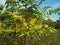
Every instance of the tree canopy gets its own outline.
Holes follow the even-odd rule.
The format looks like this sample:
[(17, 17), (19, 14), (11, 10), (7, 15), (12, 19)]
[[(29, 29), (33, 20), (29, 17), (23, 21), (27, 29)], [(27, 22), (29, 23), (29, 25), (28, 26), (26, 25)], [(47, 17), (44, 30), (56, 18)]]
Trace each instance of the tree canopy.
[[(19, 39), (20, 38), (32, 37), (33, 38), (33, 41), (40, 40), (40, 38), (42, 38), (43, 36), (50, 36), (52, 34), (56, 32), (56, 29), (49, 27), (49, 25), (46, 24), (46, 23), (44, 23), (44, 18), (48, 18), (49, 19), (49, 15), (50, 15), (50, 13), (54, 13), (54, 12), (57, 12), (60, 11), (60, 8), (57, 8), (53, 10), (49, 10), (47, 11), (48, 8), (51, 8), (51, 6), (46, 6), (44, 8), (40, 8), (40, 6), (38, 6), (44, 2), (44, 0), (40, 0), (40, 3), (39, 4), (34, 3), (36, 2), (36, 0), (6, 0), (6, 3), (5, 4), (6, 7), (5, 7), (5, 10), (4, 11), (2, 7), (0, 8), (0, 34), (2, 34), (2, 37), (4, 37), (5, 34), (6, 38), (9, 38), (9, 39), (13, 37), (15, 37), (16, 39)], [(8, 45), (8, 42), (6, 42), (7, 44), (4, 45)], [(19, 42), (19, 41), (17, 40)], [(7, 36), (8, 35), (8, 36)], [(10, 37), (10, 38), (9, 37)], [(12, 40), (11, 40), (12, 41)]]

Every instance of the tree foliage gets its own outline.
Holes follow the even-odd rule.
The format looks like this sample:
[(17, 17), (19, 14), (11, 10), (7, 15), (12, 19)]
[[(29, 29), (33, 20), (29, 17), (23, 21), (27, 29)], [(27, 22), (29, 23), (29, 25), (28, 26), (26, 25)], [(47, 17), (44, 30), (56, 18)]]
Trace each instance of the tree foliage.
[[(43, 36), (49, 36), (57, 31), (56, 30), (48, 26), (47, 24), (45, 24), (43, 19), (46, 18), (47, 16), (49, 16), (49, 13), (48, 13), (49, 11), (48, 12), (47, 11), (45, 11), (47, 8), (49, 8), (49, 7), (41, 8), (39, 6), (44, 0), (41, 0), (39, 4), (37, 4), (35, 3), (36, 1), (35, 0), (6, 0), (6, 3), (5, 3), (6, 7), (5, 7), (5, 10), (2, 9), (0, 9), (1, 12), (1, 14), (0, 14), (0, 33), (4, 39), (6, 35), (6, 40), (5, 43), (2, 44), (2, 45), (8, 45), (10, 43), (10, 41), (12, 41), (13, 39), (12, 37), (14, 37), (15, 39), (17, 39), (18, 43), (21, 44), (21, 43), (19, 43), (20, 40), (19, 40), (19, 38), (24, 38), (25, 39), (26, 37), (31, 37), (33, 39), (33, 41), (37, 41), (37, 40), (40, 40), (40, 38), (42, 38)], [(60, 11), (59, 9), (56, 10)], [(12, 40), (9, 40), (9, 39), (12, 39)], [(50, 11), (51, 13), (52, 11)], [(7, 42), (9, 40), (9, 42)], [(45, 10), (42, 10), (45, 9)], [(55, 11), (55, 10), (54, 10)], [(2, 40), (1, 40), (2, 41)], [(22, 43), (23, 44), (23, 43)]]

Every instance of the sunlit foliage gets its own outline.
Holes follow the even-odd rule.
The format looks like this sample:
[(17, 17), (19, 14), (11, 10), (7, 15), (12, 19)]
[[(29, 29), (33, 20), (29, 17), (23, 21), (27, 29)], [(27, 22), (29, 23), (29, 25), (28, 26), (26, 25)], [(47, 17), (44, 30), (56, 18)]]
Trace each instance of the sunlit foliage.
[[(43, 37), (45, 36), (48, 37), (53, 34), (57, 32), (56, 30), (50, 27), (48, 26), (50, 25), (48, 25), (43, 22), (44, 20), (43, 19), (47, 17), (48, 15), (49, 17), (49, 12), (48, 14), (49, 10), (48, 12), (43, 10), (43, 9), (39, 7), (39, 4), (34, 3), (37, 1), (35, 0), (6, 0), (5, 6), (6, 4), (5, 10), (1, 9), (3, 10), (0, 9), (0, 13), (1, 11), (0, 16), (0, 33), (4, 39), (4, 36), (6, 36), (6, 38), (10, 38), (7, 40), (12, 39), (10, 40), (11, 42), (13, 40), (12, 36), (13, 37), (16, 39), (22, 38), (31, 37), (33, 38), (33, 41), (35, 41), (39, 40)], [(7, 42), (3, 43), (4, 45), (8, 45), (9, 43), (10, 42)], [(18, 39), (17, 42), (19, 43)], [(50, 12), (52, 12), (51, 10)], [(46, 9), (46, 8), (45, 7), (45, 9)], [(6, 43), (7, 44), (5, 44), (5, 43)]]

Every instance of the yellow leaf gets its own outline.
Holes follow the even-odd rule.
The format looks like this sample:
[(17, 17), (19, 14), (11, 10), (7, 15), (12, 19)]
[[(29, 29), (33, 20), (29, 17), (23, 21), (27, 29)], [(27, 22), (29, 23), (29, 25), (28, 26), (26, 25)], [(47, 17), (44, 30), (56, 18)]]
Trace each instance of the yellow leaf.
[(28, 22), (23, 22), (23, 24), (26, 28), (28, 26), (27, 23)]
[(21, 37), (25, 35), (26, 34), (23, 34), (19, 35), (19, 37)]
[(0, 33), (2, 33), (2, 30), (0, 30)]
[(35, 25), (34, 28), (37, 29), (39, 28), (39, 25)]
[(2, 10), (2, 13), (6, 12), (4, 11), (6, 10)]
[(53, 32), (53, 30), (50, 30), (50, 32)]
[(31, 19), (30, 23), (31, 25), (35, 25), (36, 19)]
[(39, 33), (43, 34), (43, 31), (41, 30), (40, 29)]
[(46, 24), (43, 26), (46, 28), (48, 28), (48, 25)]
[(2, 24), (2, 22), (0, 22), (0, 27)]
[(6, 30), (3, 32), (12, 32), (10, 30)]

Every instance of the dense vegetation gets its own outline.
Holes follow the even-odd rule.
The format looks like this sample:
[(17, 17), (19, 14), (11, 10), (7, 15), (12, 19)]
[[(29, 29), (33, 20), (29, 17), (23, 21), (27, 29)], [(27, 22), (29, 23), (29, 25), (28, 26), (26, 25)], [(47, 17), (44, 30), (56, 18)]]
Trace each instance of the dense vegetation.
[[(52, 9), (54, 10), (49, 10), (47, 11), (48, 8), (51, 8), (51, 6), (45, 6), (44, 8), (40, 8), (39, 4), (40, 6), (44, 0), (40, 0), (40, 3), (38, 4), (36, 4), (36, 0), (6, 0), (5, 6), (0, 6), (0, 45), (58, 45), (59, 42), (57, 43), (56, 39), (53, 39), (57, 36), (55, 35), (57, 32), (57, 30), (52, 27), (47, 23), (46, 24), (44, 19), (46, 18), (49, 19), (49, 15), (51, 15), (53, 13), (58, 13), (56, 12), (60, 11), (60, 8)], [(5, 7), (5, 10), (3, 10), (3, 7)]]

